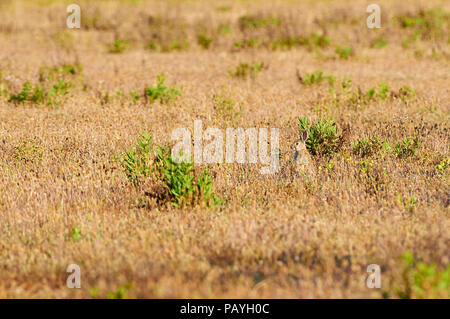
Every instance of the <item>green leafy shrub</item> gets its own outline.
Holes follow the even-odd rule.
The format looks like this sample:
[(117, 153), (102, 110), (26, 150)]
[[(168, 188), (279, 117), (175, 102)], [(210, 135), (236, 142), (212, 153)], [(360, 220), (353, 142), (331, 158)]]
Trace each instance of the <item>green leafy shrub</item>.
[(349, 47), (337, 47), (335, 50), (335, 52), (341, 60), (342, 59), (347, 60), (349, 57), (353, 55), (353, 50)]
[(80, 228), (76, 227), (73, 227), (70, 235), (71, 239), (75, 241), (78, 241), (82, 239), (82, 234)]
[(331, 74), (324, 74), (321, 70), (317, 70), (312, 73), (306, 73), (303, 79), (302, 80), (303, 83), (309, 85), (323, 83), (321, 82), (326, 81), (330, 84), (328, 85), (333, 85), (335, 81), (335, 76)]
[(352, 147), (353, 153), (362, 157), (370, 156), (371, 155), (375, 154), (380, 150), (382, 146), (382, 142), (375, 136), (371, 136), (368, 138), (363, 138), (353, 143)]
[(156, 184), (162, 184), (167, 191), (168, 195), (166, 199), (174, 206), (180, 207), (191, 206), (202, 203), (202, 202), (208, 206), (213, 206), (223, 203), (218, 196), (214, 195), (212, 179), (206, 169), (196, 178), (194, 174), (193, 163), (185, 161), (176, 161), (172, 156), (169, 148), (156, 145), (152, 142), (152, 137), (141, 133), (134, 148), (125, 153), (122, 157), (118, 159), (128, 178), (132, 183), (136, 185), (149, 178)]
[(255, 76), (258, 73), (263, 70), (263, 63), (259, 62), (256, 62), (252, 64), (246, 63), (240, 63), (234, 70), (232, 69), (228, 71), (231, 76), (245, 78), (249, 75)]
[(388, 85), (385, 83), (383, 82), (378, 85), (378, 88), (370, 88), (370, 89), (366, 91), (365, 96), (367, 100), (375, 99), (377, 97), (383, 99), (385, 99), (390, 96), (390, 89)]
[(55, 106), (56, 105), (60, 105), (61, 101), (61, 96), (67, 95), (69, 92), (70, 87), (71, 89), (71, 83), (68, 81), (64, 81), (63, 79), (59, 79), (49, 90), (47, 96), (47, 105)]
[(155, 87), (145, 87), (145, 95), (149, 103), (152, 103), (157, 100), (162, 104), (168, 104), (177, 99), (181, 92), (178, 88), (165, 86), (165, 82), (166, 78), (160, 73), (157, 77), (157, 83)]
[(421, 145), (421, 141), (419, 137), (417, 136), (416, 136), (412, 138), (405, 138), (401, 141), (396, 143), (393, 152), (397, 157), (401, 158), (405, 158), (410, 157), (416, 154)]
[(330, 41), (329, 40), (326, 36), (321, 34), (313, 33), (310, 39), (314, 46), (321, 48), (324, 48), (330, 45)]
[(398, 296), (403, 299), (420, 298), (448, 298), (450, 290), (450, 264), (444, 269), (439, 269), (434, 263), (428, 264), (415, 258), (411, 252), (405, 252), (402, 257), (405, 263), (406, 264), (402, 273), (402, 277), (403, 283), (402, 287), (395, 286), (394, 289)]
[(208, 206), (214, 206), (219, 204), (222, 202), (213, 192), (213, 187), (212, 180), (206, 168), (197, 178), (195, 178), (193, 168), (193, 163), (182, 161), (176, 163), (170, 152), (169, 148), (158, 147), (156, 153), (157, 159), (156, 163), (162, 179), (169, 192), (171, 199), (171, 204), (178, 207), (183, 206), (192, 206), (203, 201)]
[(400, 88), (398, 92), (398, 95), (403, 102), (405, 102), (415, 97), (415, 91), (411, 88), (407, 86), (404, 86)]
[(13, 102), (14, 104), (21, 103), (23, 104), (24, 103), (28, 100), (29, 100), (29, 95), (30, 97), (32, 91), (32, 87), (31, 83), (27, 81), (27, 82), (24, 83), (22, 91), (21, 91), (17, 94), (10, 94), (10, 96), (8, 100), (8, 102)]
[(110, 46), (109, 51), (111, 53), (117, 54), (122, 53), (128, 50), (130, 46), (130, 42), (126, 40), (116, 39), (112, 45)]
[(386, 99), (388, 96), (390, 90), (389, 86), (386, 83), (382, 82), (384, 83), (380, 83), (379, 86), (378, 96), (383, 99)]
[(11, 94), (7, 102), (12, 102), (15, 104), (22, 104), (26, 102), (37, 104), (41, 103), (45, 101), (47, 105), (59, 105), (61, 101), (60, 97), (69, 93), (69, 90), (71, 86), (71, 83), (60, 78), (47, 92), (41, 87), (37, 86), (33, 89), (32, 83), (28, 82), (24, 83), (22, 91), (16, 94)]
[(409, 14), (397, 17), (393, 20), (399, 24), (401, 28), (406, 29), (411, 29), (414, 35), (421, 37), (419, 38), (429, 39), (433, 37), (440, 38), (447, 34), (446, 30), (450, 23), (450, 13), (445, 11), (439, 7), (438, 9), (426, 10), (421, 10), (414, 14)]
[(439, 174), (445, 174), (450, 166), (450, 158), (446, 157), (448, 158), (445, 158), (438, 164), (434, 167), (435, 171)]
[(152, 137), (144, 134), (141, 134), (139, 138), (137, 138), (137, 143), (134, 148), (125, 153), (119, 161), (122, 165), (128, 178), (132, 183), (137, 184), (145, 178), (150, 177), (154, 171), (153, 167), (154, 145), (152, 141)]
[(197, 39), (198, 40), (198, 44), (204, 48), (205, 49), (209, 49), (209, 48), (213, 41), (213, 39), (208, 37), (204, 34), (200, 34)]
[(51, 81), (68, 76), (72, 76), (77, 75), (81, 73), (83, 69), (81, 63), (77, 62), (76, 63), (57, 65), (59, 66), (49, 67), (44, 66), (39, 69), (39, 82)]
[(339, 137), (337, 133), (337, 127), (335, 122), (333, 119), (329, 120), (319, 120), (315, 123), (311, 123), (309, 119), (305, 117), (301, 118), (299, 116), (298, 121), (298, 125), (300, 130), (305, 130), (309, 131), (309, 135), (305, 143), (308, 150), (312, 155), (326, 155), (331, 154), (337, 151), (341, 145), (342, 137)]

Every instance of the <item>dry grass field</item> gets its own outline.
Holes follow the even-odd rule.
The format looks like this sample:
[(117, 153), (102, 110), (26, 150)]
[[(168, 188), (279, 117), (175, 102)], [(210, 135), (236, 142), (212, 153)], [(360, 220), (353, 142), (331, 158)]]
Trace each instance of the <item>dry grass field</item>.
[[(41, 0), (0, 0), (0, 298), (449, 298), (450, 266), (449, 172), (450, 102), (450, 2), (445, 0), (377, 1), (381, 8), (381, 29), (366, 27), (368, 1), (265, 1), (261, 0), (221, 1), (76, 1), (81, 6), (81, 29), (68, 29), (66, 6), (75, 1)], [(289, 145), (299, 137), (301, 123), (311, 131), (307, 144), (317, 170), (316, 176), (281, 179), (279, 174), (260, 175), (260, 164), (217, 163), (190, 166), (170, 163), (170, 157), (133, 150), (141, 133), (152, 137), (155, 145), (172, 145), (171, 132), (180, 127), (193, 130), (195, 120), (201, 120), (204, 128), (279, 128), (280, 166), (291, 158)], [(69, 289), (66, 284), (68, 264), (81, 266), (81, 289)], [(367, 265), (381, 265), (381, 289), (366, 287)], [(166, 172), (176, 179), (189, 178), (179, 197)], [(157, 85), (158, 74), (166, 79)]]

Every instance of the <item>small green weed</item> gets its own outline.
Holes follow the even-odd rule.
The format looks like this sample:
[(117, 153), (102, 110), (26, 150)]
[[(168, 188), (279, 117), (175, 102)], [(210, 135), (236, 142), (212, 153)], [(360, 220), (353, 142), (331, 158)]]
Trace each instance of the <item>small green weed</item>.
[(179, 95), (181, 95), (181, 91), (178, 88), (165, 86), (165, 82), (166, 78), (160, 73), (157, 77), (157, 83), (155, 87), (145, 87), (145, 95), (149, 103), (152, 103), (157, 100), (162, 104), (168, 104), (176, 100)]
[(234, 121), (239, 119), (241, 115), (242, 110), (240, 106), (238, 110), (237, 111), (235, 105), (235, 101), (222, 95), (215, 95), (213, 98), (214, 103), (219, 116), (221, 116), (224, 120), (234, 122)]
[(152, 141), (152, 137), (144, 134), (141, 134), (139, 138), (137, 138), (137, 143), (134, 148), (125, 153), (119, 161), (124, 169), (126, 174), (131, 183), (137, 184), (145, 178), (150, 177), (154, 171), (153, 167), (154, 145)]
[(229, 73), (231, 76), (245, 78), (249, 75), (254, 76), (258, 73), (263, 70), (263, 63), (259, 62), (256, 62), (252, 64), (246, 63), (241, 63), (233, 70), (229, 70)]
[(382, 143), (378, 137), (374, 136), (370, 136), (369, 138), (363, 138), (353, 143), (352, 147), (353, 153), (359, 156), (364, 157), (370, 156), (377, 153), (381, 148), (382, 147)]
[(306, 73), (302, 81), (305, 85), (319, 84), (321, 83), (326, 80), (331, 87), (334, 83), (336, 79), (334, 75), (330, 74), (324, 74), (321, 70), (317, 70), (312, 73)]
[(448, 158), (445, 158), (438, 164), (434, 167), (435, 171), (439, 174), (440, 174), (444, 175), (447, 171), (447, 170), (450, 166), (450, 158), (446, 157)]
[(168, 147), (162, 147), (153, 143), (152, 137), (141, 133), (141, 137), (137, 139), (137, 143), (134, 148), (127, 152), (118, 160), (124, 169), (129, 180), (135, 185), (150, 177), (155, 183), (162, 183), (167, 190), (169, 195), (168, 199), (172, 205), (177, 207), (192, 206), (202, 202), (209, 206), (214, 206), (223, 203), (221, 199), (214, 194), (213, 189), (212, 179), (206, 168), (197, 178), (194, 176), (193, 163), (184, 161), (175, 161)]
[(450, 290), (450, 265), (447, 265), (446, 269), (438, 269), (435, 263), (428, 264), (415, 258), (411, 252), (405, 252), (402, 257), (405, 263), (406, 264), (402, 273), (402, 277), (403, 283), (401, 288), (394, 285), (394, 289), (399, 298), (405, 299), (418, 298), (448, 298)]
[(351, 56), (354, 54), (352, 49), (349, 47), (337, 47), (335, 50), (335, 52), (338, 56), (341, 59), (346, 60)]
[(71, 239), (75, 241), (78, 241), (82, 239), (82, 235), (81, 230), (77, 227), (73, 227), (71, 232), (70, 235)]
[(71, 83), (68, 81), (64, 81), (63, 79), (59, 79), (49, 90), (47, 96), (47, 105), (54, 106), (60, 105), (61, 103), (61, 96), (67, 95), (69, 92), (70, 87), (71, 89)]
[(299, 116), (298, 121), (298, 125), (300, 130), (305, 130), (309, 131), (309, 135), (305, 143), (308, 150), (312, 155), (326, 155), (331, 154), (337, 151), (340, 146), (340, 142), (341, 138), (337, 135), (337, 127), (335, 122), (333, 119), (329, 120), (319, 120), (315, 123), (311, 123), (309, 119), (305, 117), (301, 118)]
[(126, 40), (116, 39), (112, 45), (110, 46), (109, 51), (111, 53), (117, 54), (122, 53), (128, 50), (130, 46), (130, 42)]
[(133, 286), (132, 283), (125, 283), (127, 284), (120, 285), (117, 289), (116, 291), (111, 292), (107, 293), (107, 299), (122, 299), (127, 298), (127, 294), (129, 290), (131, 290)]
[(193, 173), (193, 163), (183, 161), (176, 163), (172, 157), (168, 148), (158, 147), (156, 153), (157, 159), (156, 163), (162, 179), (169, 192), (171, 199), (171, 204), (178, 207), (183, 206), (192, 206), (202, 201), (208, 206), (214, 206), (222, 203), (221, 199), (214, 194), (212, 180), (206, 168), (196, 179)]
[(8, 100), (8, 102), (12, 102), (15, 104), (22, 103), (22, 104), (26, 102), (29, 98), (31, 94), (32, 90), (32, 86), (30, 82), (25, 82), (23, 86), (23, 89), (17, 94), (10, 94), (10, 96)]
[(213, 41), (213, 39), (208, 37), (208, 36), (204, 34), (200, 34), (197, 39), (199, 45), (203, 47), (205, 49), (209, 49)]
[(410, 157), (416, 154), (421, 145), (421, 141), (419, 137), (417, 136), (416, 136), (412, 138), (405, 138), (401, 141), (396, 143), (393, 152), (398, 158), (405, 158)]

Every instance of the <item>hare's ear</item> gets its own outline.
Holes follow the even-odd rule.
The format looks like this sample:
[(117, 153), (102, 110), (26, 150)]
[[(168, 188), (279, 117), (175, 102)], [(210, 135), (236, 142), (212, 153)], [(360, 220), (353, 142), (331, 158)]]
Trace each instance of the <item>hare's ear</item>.
[(307, 139), (309, 135), (309, 131), (307, 130), (302, 130), (300, 133), (300, 138), (302, 142), (305, 142)]

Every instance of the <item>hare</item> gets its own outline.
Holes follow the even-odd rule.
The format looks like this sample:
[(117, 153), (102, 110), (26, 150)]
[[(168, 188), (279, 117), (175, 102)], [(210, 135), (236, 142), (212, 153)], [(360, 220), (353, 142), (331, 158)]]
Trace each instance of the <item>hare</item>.
[(284, 177), (290, 176), (293, 180), (301, 177), (306, 177), (310, 179), (314, 178), (316, 174), (316, 170), (312, 159), (306, 147), (305, 143), (309, 135), (309, 131), (304, 130), (300, 132), (300, 138), (293, 143), (291, 145), (292, 154), (288, 160), (283, 169), (282, 173)]

